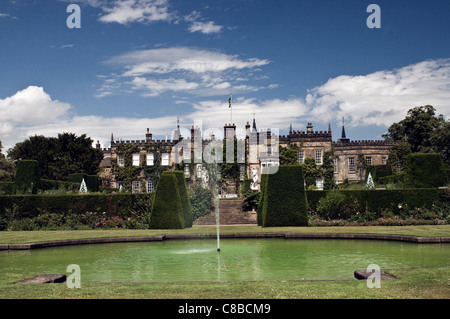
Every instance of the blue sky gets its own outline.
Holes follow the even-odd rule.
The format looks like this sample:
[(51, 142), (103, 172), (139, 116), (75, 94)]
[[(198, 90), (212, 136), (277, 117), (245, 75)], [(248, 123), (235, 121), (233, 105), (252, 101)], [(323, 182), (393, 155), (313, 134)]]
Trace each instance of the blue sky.
[[(285, 135), (291, 123), (294, 129), (305, 130), (307, 122), (313, 122), (315, 130), (326, 130), (331, 122), (334, 141), (340, 136), (342, 118), (345, 117), (347, 135), (352, 139), (379, 139), (391, 123), (405, 117), (407, 110), (415, 106), (430, 104), (446, 117), (450, 116), (450, 80), (449, 1), (400, 0), (392, 1), (371, 0), (308, 1), (296, 0), (79, 0), (1, 0), (0, 8), (0, 137), (6, 149), (34, 134), (53, 136), (63, 132), (85, 133), (108, 148), (111, 132), (118, 139), (143, 139), (147, 126), (156, 138), (170, 137), (179, 115), (181, 127), (189, 129), (195, 122), (202, 121), (202, 126), (219, 128), (230, 121), (229, 94), (233, 96), (232, 121), (242, 127), (255, 116), (259, 128), (277, 128)], [(366, 20), (371, 13), (365, 12), (370, 3), (378, 4), (381, 11), (381, 28), (367, 28)], [(65, 11), (70, 4), (79, 4), (81, 11), (81, 28), (68, 28), (66, 22), (70, 14)]]

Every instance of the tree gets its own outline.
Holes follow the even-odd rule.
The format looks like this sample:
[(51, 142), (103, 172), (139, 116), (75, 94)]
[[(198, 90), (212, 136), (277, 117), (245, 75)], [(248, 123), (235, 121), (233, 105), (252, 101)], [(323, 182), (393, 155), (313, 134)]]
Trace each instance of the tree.
[(445, 122), (440, 122), (438, 127), (435, 129), (431, 135), (430, 140), (432, 146), (433, 152), (440, 153), (443, 161), (448, 165), (450, 165), (450, 120)]
[(14, 163), (6, 158), (4, 154), (3, 155), (1, 151), (2, 147), (2, 144), (0, 140), (0, 181), (10, 181), (14, 178), (15, 172), (15, 167)]
[(412, 153), (410, 144), (403, 142), (405, 143), (400, 143), (395, 145), (390, 148), (389, 153), (387, 164), (391, 166), (392, 170), (392, 172), (397, 173), (402, 172), (406, 166), (407, 160), (408, 155)]
[(280, 165), (299, 165), (298, 158), (298, 152), (299, 148), (297, 144), (291, 144), (288, 146), (284, 147), (280, 145), (279, 147), (279, 151)]
[(360, 180), (362, 180), (364, 175), (367, 168), (368, 167), (367, 162), (363, 154), (358, 154), (357, 163), (357, 168), (360, 176)]
[(383, 135), (384, 139), (395, 141), (402, 141), (406, 139), (406, 142), (410, 144), (412, 152), (425, 151), (431, 151), (432, 145), (431, 137), (433, 133), (445, 120), (441, 117), (435, 117), (435, 108), (429, 104), (425, 106), (415, 107), (409, 110), (406, 117), (398, 123), (393, 123), (389, 128), (387, 133)]
[(13, 148), (8, 151), (8, 158), (16, 162), (20, 160), (38, 160), (40, 176), (44, 179), (65, 180), (69, 174), (76, 173), (84, 173), (90, 175), (94, 175), (98, 173), (99, 169), (99, 164), (103, 157), (103, 151), (92, 147), (93, 140), (84, 134), (78, 137), (72, 133), (58, 134), (58, 138), (39, 136), (35, 135), (22, 142), (17, 143)]

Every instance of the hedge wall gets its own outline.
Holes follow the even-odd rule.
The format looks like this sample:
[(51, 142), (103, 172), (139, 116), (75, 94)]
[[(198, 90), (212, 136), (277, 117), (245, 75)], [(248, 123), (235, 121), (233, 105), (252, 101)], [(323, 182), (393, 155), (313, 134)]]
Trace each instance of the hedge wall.
[(69, 212), (76, 213), (83, 213), (91, 211), (100, 212), (108, 216), (113, 216), (130, 217), (134, 204), (138, 201), (138, 197), (147, 196), (149, 194), (137, 194), (122, 193), (118, 194), (96, 194), (42, 195), (10, 195), (0, 196), (0, 218), (6, 214), (6, 209), (12, 210), (16, 207), (16, 218), (35, 217), (43, 211), (51, 213), (65, 213)]
[(404, 180), (404, 188), (424, 188), (444, 186), (447, 182), (447, 175), (440, 154), (436, 153), (414, 153), (407, 156), (406, 173)]
[(35, 194), (40, 187), (39, 163), (35, 160), (19, 160), (13, 184), (13, 192), (31, 193)]
[(263, 204), (266, 192), (267, 186), (266, 188), (267, 182), (267, 174), (263, 174), (261, 175), (260, 188), (260, 194), (258, 206), (257, 211), (257, 224), (258, 226), (262, 226), (263, 224), (263, 217), (262, 219), (263, 211)]
[(262, 227), (291, 226), (303, 226), (308, 225), (308, 216), (307, 218), (308, 206), (304, 186), (304, 180), (302, 166), (297, 165), (287, 166), (279, 166), (278, 171), (274, 174), (268, 174), (265, 180), (262, 213)]
[(182, 207), (182, 203), (177, 178), (175, 174), (162, 174), (157, 185), (150, 218), (149, 225), (150, 229), (180, 229), (185, 227), (184, 215)]
[(189, 196), (185, 179), (184, 171), (165, 171), (161, 174), (173, 174), (176, 176), (178, 184), (178, 189), (180, 193), (180, 196), (184, 219), (185, 227), (192, 227), (193, 220), (193, 216), (192, 212), (191, 207)]
[[(448, 202), (449, 200), (447, 190), (435, 188), (427, 189), (406, 189), (384, 190), (340, 190), (345, 196), (355, 198), (359, 204), (358, 210), (362, 212), (366, 210), (366, 208), (371, 212), (379, 212), (383, 210), (389, 210), (396, 214), (399, 212), (399, 205), (403, 205), (407, 204), (409, 208), (431, 208), (434, 203), (439, 202)], [(316, 210), (320, 200), (327, 195), (327, 191), (306, 191), (309, 207), (311, 211), (316, 211)]]
[(68, 182), (81, 184), (83, 179), (85, 180), (86, 185), (89, 192), (97, 192), (99, 189), (99, 184), (97, 175), (89, 175), (82, 173), (75, 173), (73, 174), (69, 174), (67, 180)]
[(370, 172), (374, 182), (378, 182), (380, 178), (381, 178), (392, 175), (393, 174), (392, 169), (390, 165), (368, 165), (366, 172), (365, 180), (367, 181), (368, 173)]

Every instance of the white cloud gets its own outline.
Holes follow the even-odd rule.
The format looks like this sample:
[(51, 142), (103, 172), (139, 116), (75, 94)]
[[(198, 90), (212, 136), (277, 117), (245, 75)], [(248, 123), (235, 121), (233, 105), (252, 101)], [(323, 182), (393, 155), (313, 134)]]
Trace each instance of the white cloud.
[(200, 32), (204, 34), (211, 34), (220, 33), (223, 27), (224, 26), (217, 25), (212, 21), (203, 21), (199, 12), (195, 11), (194, 11), (189, 15), (185, 16), (184, 19), (186, 22), (190, 23), (190, 25), (188, 29), (190, 33), (196, 32)]
[(139, 89), (143, 89), (148, 93), (144, 93), (144, 96), (156, 96), (166, 91), (185, 91), (194, 90), (198, 88), (199, 84), (194, 82), (188, 82), (183, 79), (164, 79), (157, 81), (151, 79), (147, 79), (140, 77), (135, 77), (132, 81), (134, 88)]
[[(108, 147), (112, 132), (115, 139), (130, 140), (144, 140), (147, 127), (155, 138), (164, 139), (166, 135), (170, 138), (177, 124), (175, 116), (164, 116), (152, 118), (130, 117), (107, 117), (98, 115), (80, 116), (69, 113), (70, 105), (51, 99), (42, 87), (30, 87), (0, 101), (0, 138), (6, 150), (29, 137), (34, 135), (55, 136), (63, 132), (70, 132), (80, 135), (84, 134), (101, 143), (102, 147)], [(233, 115), (233, 121), (239, 127), (243, 129), (247, 121), (251, 121), (254, 111), (256, 115), (258, 128), (285, 128), (293, 119), (298, 118), (306, 112), (307, 108), (301, 99), (294, 99), (284, 100), (276, 99), (260, 101), (237, 97), (233, 103), (232, 109)], [(203, 101), (192, 104), (186, 101), (181, 101), (192, 107), (191, 111), (182, 116), (181, 127), (188, 131), (195, 122), (202, 121), (204, 128), (216, 128), (221, 131), (225, 122), (230, 122), (230, 111), (226, 98), (224, 101), (218, 100)]]
[(0, 100), (0, 122), (4, 123), (9, 122), (23, 124), (37, 123), (42, 124), (48, 123), (67, 113), (70, 108), (69, 104), (61, 102), (57, 100), (52, 100), (49, 94), (44, 91), (42, 87), (30, 86), (25, 89), (20, 91), (9, 97)]
[(306, 97), (306, 101), (314, 120), (325, 122), (345, 117), (347, 123), (352, 126), (365, 126), (370, 125), (387, 126), (404, 118), (408, 110), (416, 106), (433, 105), (439, 113), (450, 116), (450, 59), (440, 59), (438, 60), (429, 60), (392, 70), (384, 70), (365, 75), (355, 76), (344, 75), (329, 79), (326, 83), (311, 90)]
[(102, 5), (102, 10), (107, 13), (98, 19), (102, 22), (110, 23), (113, 22), (121, 24), (126, 24), (134, 22), (141, 22), (170, 21), (171, 15), (169, 12), (168, 0), (121, 0), (123, 1), (115, 0), (112, 6), (108, 6)]
[(71, 107), (68, 103), (61, 102), (52, 99), (48, 93), (46, 93), (42, 87), (30, 86), (25, 89), (19, 91), (13, 95), (0, 100), (0, 137), (4, 147), (12, 146), (17, 142), (27, 137), (25, 127), (32, 125), (39, 125), (44, 126), (66, 116)]
[(217, 25), (212, 21), (204, 22), (198, 21), (194, 21), (190, 26), (188, 29), (191, 33), (196, 32), (200, 32), (206, 34), (212, 34), (221, 32), (221, 31), (223, 27), (219, 25)]
[[(132, 84), (132, 89), (146, 89), (143, 95), (154, 96), (167, 91), (183, 91), (187, 93), (202, 95), (220, 95), (227, 94), (231, 88), (239, 92), (250, 91), (257, 91), (259, 87), (242, 84), (242, 82), (251, 78), (244, 72), (252, 70), (256, 71), (258, 67), (270, 64), (268, 60), (255, 58), (243, 59), (236, 55), (231, 55), (210, 50), (187, 47), (174, 47), (146, 50), (136, 50), (109, 59), (106, 63), (121, 70), (122, 84)], [(107, 82), (102, 87), (100, 94), (105, 94)], [(236, 81), (241, 83), (235, 86)]]
[(260, 100), (245, 98), (233, 98), (232, 109), (229, 109), (227, 100), (211, 100), (198, 102), (193, 105), (194, 111), (184, 117), (188, 122), (201, 121), (204, 126), (218, 128), (222, 128), (225, 123), (233, 122), (239, 127), (243, 129), (247, 121), (251, 121), (254, 112), (257, 123), (258, 131), (260, 128), (287, 129), (290, 123), (300, 125), (300, 118), (306, 113), (308, 109), (303, 100), (299, 98), (294, 98), (286, 100), (278, 99)]

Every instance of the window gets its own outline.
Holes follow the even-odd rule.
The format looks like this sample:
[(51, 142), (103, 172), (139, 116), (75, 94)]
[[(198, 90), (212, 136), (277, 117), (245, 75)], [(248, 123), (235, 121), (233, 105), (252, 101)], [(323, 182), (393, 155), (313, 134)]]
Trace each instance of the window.
[(338, 171), (338, 158), (333, 158), (333, 168), (335, 173), (339, 172)]
[(132, 162), (133, 166), (139, 166), (140, 162), (139, 157), (139, 153), (133, 153), (132, 156)]
[(321, 178), (317, 178), (316, 181), (316, 186), (317, 190), (323, 190), (323, 179)]
[(147, 153), (147, 160), (146, 162), (147, 166), (153, 166), (154, 164), (154, 154), (152, 153)]
[(117, 187), (119, 190), (120, 191), (124, 190), (123, 189), (123, 181), (118, 181), (117, 183)]
[(197, 178), (200, 178), (198, 179), (202, 178), (202, 164), (197, 164), (196, 166), (196, 170)]
[(304, 163), (304, 150), (298, 150), (298, 162), (300, 163)]
[(120, 166), (124, 166), (124, 156), (122, 155), (118, 155), (117, 158), (117, 164)]
[(355, 159), (354, 157), (350, 157), (349, 159), (348, 157), (348, 165), (349, 173), (355, 173)]
[(273, 147), (269, 146), (267, 148), (267, 155), (271, 155), (272, 153), (272, 148)]
[(322, 150), (316, 150), (315, 153), (315, 163), (318, 165), (322, 165)]
[(132, 181), (132, 193), (138, 193), (139, 191), (140, 186), (140, 182), (138, 181)]
[(372, 157), (366, 157), (366, 161), (367, 165), (372, 165)]
[(385, 165), (387, 164), (387, 159), (384, 155), (382, 158), (382, 164)]
[(162, 156), (161, 165), (164, 166), (168, 166), (169, 164), (169, 153), (163, 153)]
[(184, 172), (185, 178), (189, 178), (190, 176), (190, 172), (189, 167), (187, 164), (184, 169)]
[(244, 177), (245, 165), (241, 164), (240, 167), (240, 180), (243, 181), (244, 179)]
[(146, 184), (146, 189), (147, 193), (149, 193), (153, 192), (154, 188), (154, 185), (152, 180), (148, 180)]

